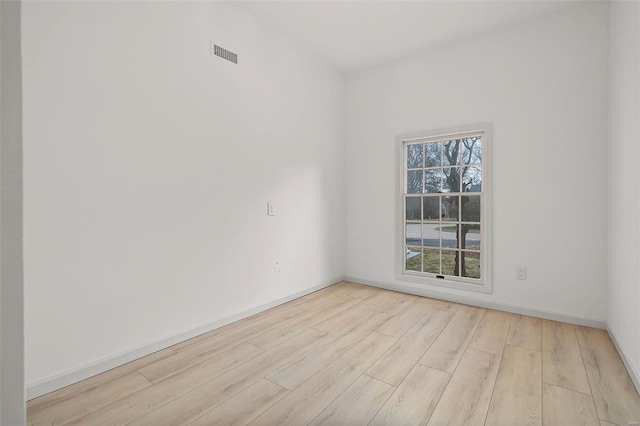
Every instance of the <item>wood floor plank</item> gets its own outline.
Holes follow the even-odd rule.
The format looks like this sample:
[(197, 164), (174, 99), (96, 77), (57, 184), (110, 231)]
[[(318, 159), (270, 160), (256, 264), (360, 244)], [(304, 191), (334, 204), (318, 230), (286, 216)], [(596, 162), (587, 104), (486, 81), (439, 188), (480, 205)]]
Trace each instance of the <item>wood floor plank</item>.
[(66, 424), (107, 405), (130, 394), (151, 386), (151, 383), (143, 376), (135, 371), (108, 382), (110, 387), (103, 387), (99, 386), (58, 403), (29, 414), (28, 421), (28, 425), (59, 424)]
[(417, 364), (377, 414), (369, 426), (398, 426), (425, 425), (430, 418), (450, 379), (450, 374), (421, 365)]
[(380, 290), (376, 288), (368, 286), (360, 285), (359, 284), (359, 288), (349, 295), (351, 297), (363, 299), (366, 299), (378, 293)]
[(513, 346), (507, 345), (504, 351), (486, 421), (487, 425), (542, 425), (542, 364), (540, 352)]
[(513, 315), (508, 337), (506, 343), (513, 346), (517, 346), (536, 351), (541, 351), (541, 319), (532, 317), (520, 315)]
[(599, 426), (599, 422), (592, 397), (588, 395), (545, 383), (543, 385), (543, 404), (544, 408), (543, 419), (544, 426), (563, 426), (572, 425)]
[[(325, 288), (314, 293), (307, 295), (308, 300), (301, 299), (300, 305), (303, 305), (305, 310), (312, 309), (316, 309), (320, 304), (323, 305), (325, 301), (336, 300), (345, 297), (352, 297), (352, 294), (359, 290), (361, 286), (353, 283), (342, 281), (342, 282)], [(290, 305), (294, 306), (296, 305), (290, 302), (282, 306)]]
[(191, 422), (239, 393), (260, 380), (268, 374), (299, 354), (313, 349), (327, 335), (317, 330), (310, 329), (287, 341), (279, 347), (258, 356), (195, 389), (131, 423), (133, 425), (148, 425), (153, 426), (169, 424), (183, 424)]
[(449, 323), (419, 361), (422, 364), (450, 373), (454, 372), (459, 362), (485, 311), (484, 309), (477, 308), (466, 306), (461, 306)]
[(201, 334), (172, 346), (169, 348), (176, 352), (180, 352), (189, 349), (206, 341), (217, 337), (221, 335), (242, 327), (258, 320), (252, 317), (234, 322), (205, 333)]
[(508, 313), (494, 310), (487, 310), (479, 324), (469, 344), (469, 347), (500, 355), (504, 349), (508, 333), (512, 315)]
[(140, 370), (142, 374), (154, 383), (179, 372), (191, 365), (198, 363), (240, 344), (248, 341), (259, 335), (279, 326), (283, 323), (316, 308), (325, 306), (332, 301), (333, 297), (313, 299), (307, 303), (296, 306), (294, 309), (284, 310), (265, 317), (260, 320), (205, 341), (193, 347), (179, 352), (172, 356), (150, 365)]
[(373, 331), (371, 334), (357, 344), (344, 354), (264, 413), (254, 421), (252, 425), (301, 425), (308, 424), (341, 394), (383, 353), (395, 343), (397, 339)]
[(345, 281), (341, 281), (341, 282), (328, 286), (324, 288), (308, 294), (286, 304), (290, 306), (294, 306), (298, 303), (303, 303), (314, 299), (323, 298), (337, 298), (349, 295), (356, 291), (359, 287), (359, 285)]
[(175, 354), (173, 350), (168, 348), (151, 354), (100, 374), (32, 400), (28, 401), (27, 406), (27, 412), (30, 415), (48, 407), (59, 405), (64, 401), (95, 389), (102, 387), (109, 386), (108, 382), (133, 372), (143, 367)]
[(618, 425), (611, 423), (608, 422), (603, 420), (600, 420), (600, 426), (621, 426), (619, 425)]
[(424, 354), (429, 347), (436, 339), (452, 318), (453, 314), (447, 312), (436, 310), (431, 310), (419, 321), (388, 351), (367, 371), (368, 375), (379, 379), (394, 386), (398, 386)]
[(576, 331), (593, 397), (599, 418), (616, 424), (625, 425), (630, 422), (640, 422), (640, 398), (613, 343), (605, 330), (577, 326)]
[(392, 315), (396, 315), (404, 310), (414, 302), (414, 301), (420, 297), (412, 295), (395, 292), (393, 292), (399, 295), (398, 298), (397, 303), (394, 307), (390, 307), (384, 312)]
[(403, 310), (413, 302), (418, 296), (383, 290), (366, 300), (368, 306), (373, 310), (391, 315), (395, 315)]
[[(306, 295), (285, 304), (277, 306), (244, 319), (232, 323), (220, 328), (172, 346), (171, 348), (177, 352), (183, 352), (201, 344), (209, 342), (214, 339), (219, 342), (221, 336), (234, 330), (234, 337), (245, 335), (246, 339), (240, 341), (246, 341), (271, 328), (278, 326), (284, 321), (295, 318), (299, 315), (320, 309), (335, 300), (347, 296), (353, 292), (353, 288), (343, 286), (340, 283)], [(215, 340), (212, 344), (216, 344)]]
[(288, 318), (295, 317), (296, 312), (302, 311), (305, 309), (298, 306), (304, 303), (309, 302), (328, 290), (329, 289), (323, 289), (318, 291), (294, 300), (283, 305), (278, 306), (228, 324), (219, 328), (192, 338), (170, 347), (177, 352), (181, 352), (190, 349), (203, 343), (235, 330), (242, 329), (246, 330), (249, 334), (252, 329), (248, 326), (259, 324), (264, 318), (275, 316)]
[(265, 350), (269, 350), (274, 348), (290, 338), (341, 312), (356, 306), (362, 300), (347, 296), (332, 301), (321, 309), (312, 311), (294, 318), (285, 322), (279, 326), (261, 334), (250, 340), (249, 343), (253, 344)]
[(359, 425), (366, 426), (376, 414), (380, 408), (395, 390), (395, 387), (366, 375), (361, 375), (352, 385), (324, 410), (318, 416), (310, 425), (333, 425), (338, 426), (347, 425), (354, 426)]
[(497, 355), (468, 348), (444, 392), (429, 421), (428, 425), (482, 425), (485, 421), (501, 358)]
[(188, 425), (197, 426), (223, 425), (234, 426), (247, 425), (277, 402), (287, 395), (289, 391), (265, 379), (262, 379), (256, 383), (197, 419)]
[(344, 280), (341, 281), (326, 288), (349, 288), (355, 291), (356, 290), (363, 286), (360, 284)]
[[(285, 305), (278, 306), (251, 316), (231, 323), (206, 333), (197, 336), (172, 346), (170, 348), (177, 352), (182, 352), (225, 334), (235, 330), (241, 329), (260, 322), (264, 318), (274, 314), (281, 315), (283, 311), (295, 308), (295, 304), (303, 303), (300, 298)], [(305, 296), (309, 297), (310, 295)]]
[(402, 337), (412, 327), (423, 317), (425, 316), (432, 306), (425, 298), (419, 297), (403, 310), (389, 319), (389, 320), (380, 326), (377, 331), (383, 334), (398, 338)]
[(346, 328), (372, 312), (373, 310), (368, 306), (366, 300), (364, 302), (355, 306), (354, 308), (343, 311), (313, 326), (313, 328), (331, 334), (336, 334), (341, 332)]
[(459, 304), (442, 300), (427, 298), (433, 309), (441, 310), (447, 312), (457, 313), (464, 305)]
[(287, 389), (291, 390), (295, 389), (314, 375), (323, 368), (346, 352), (353, 346), (368, 335), (390, 317), (386, 314), (376, 312), (372, 312), (367, 316), (353, 324), (340, 333), (329, 337), (317, 347), (314, 351), (306, 353), (288, 363), (273, 373), (266, 377), (273, 382)]
[(586, 394), (591, 394), (591, 393), (575, 331), (574, 326), (570, 324), (546, 320), (542, 320), (542, 348), (543, 382)]
[(249, 340), (244, 334), (239, 334), (235, 331), (221, 335), (216, 338), (207, 341), (201, 344), (181, 352), (138, 370), (153, 383), (158, 383), (158, 382), (182, 371), (190, 366), (203, 362)]
[(118, 400), (79, 419), (77, 424), (91, 424), (105, 426), (126, 424), (149, 413), (165, 404), (174, 400), (223, 374), (264, 353), (261, 349), (247, 343), (243, 343), (227, 352), (215, 356), (202, 363), (194, 365), (167, 379)]

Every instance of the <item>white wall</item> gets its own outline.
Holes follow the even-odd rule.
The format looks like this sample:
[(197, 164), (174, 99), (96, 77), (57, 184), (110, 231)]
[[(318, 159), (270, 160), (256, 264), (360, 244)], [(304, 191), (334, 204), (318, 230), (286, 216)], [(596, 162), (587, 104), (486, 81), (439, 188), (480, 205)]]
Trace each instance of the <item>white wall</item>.
[(20, 2), (0, 2), (0, 247), (0, 421), (0, 425), (20, 425), (25, 423), (23, 313), (22, 205), (22, 92), (21, 75)]
[[(26, 2), (23, 13), (24, 74), (26, 358), (28, 386), (84, 366), (293, 294), (338, 281), (343, 271), (343, 154), (344, 83), (341, 75), (296, 49), (292, 43), (261, 25), (243, 11), (230, 4), (191, 2)], [(239, 54), (238, 66), (209, 55), (209, 39)], [(275, 202), (276, 216), (266, 217), (266, 202)], [(280, 262), (282, 273), (273, 272), (273, 262)]]
[[(474, 301), (560, 314), (569, 319), (605, 322), (606, 316), (606, 229), (607, 131), (607, 4), (581, 4), (562, 13), (530, 21), (435, 48), (389, 65), (351, 75), (347, 81), (346, 212), (346, 275), (362, 282), (372, 282), (415, 291), (421, 285), (395, 280), (396, 181), (395, 135), (482, 122), (492, 122), (494, 127), (493, 210), (493, 260), (494, 292), (490, 295), (427, 286), (428, 291), (467, 298)], [(514, 278), (517, 264), (528, 267), (528, 279), (520, 282)]]
[(608, 324), (636, 377), (640, 377), (640, 282), (639, 267), (640, 253), (638, 236), (640, 219), (638, 195), (640, 189), (638, 175), (640, 167), (640, 85), (640, 58), (639, 3), (612, 1), (610, 8), (609, 130), (608, 187), (608, 260), (607, 264), (608, 302)]

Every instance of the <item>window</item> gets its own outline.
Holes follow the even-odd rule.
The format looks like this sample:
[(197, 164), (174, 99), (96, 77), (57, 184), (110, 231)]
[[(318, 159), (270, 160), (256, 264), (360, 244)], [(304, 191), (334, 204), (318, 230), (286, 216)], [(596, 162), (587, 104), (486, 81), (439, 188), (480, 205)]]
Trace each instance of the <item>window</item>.
[(490, 185), (491, 125), (481, 125), (408, 135), (398, 137), (401, 162), (401, 188), (399, 202), (400, 217), (398, 231), (398, 278), (403, 280), (491, 293), (490, 246), (491, 230)]

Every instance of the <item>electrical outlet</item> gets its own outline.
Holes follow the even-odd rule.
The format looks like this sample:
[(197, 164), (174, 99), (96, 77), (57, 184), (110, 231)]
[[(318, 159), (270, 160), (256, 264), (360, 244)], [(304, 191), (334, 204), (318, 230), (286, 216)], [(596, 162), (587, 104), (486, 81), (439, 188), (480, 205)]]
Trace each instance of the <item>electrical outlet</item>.
[(281, 272), (280, 265), (280, 264), (276, 262), (276, 264), (275, 262), (273, 266), (273, 270), (276, 274), (277, 273)]
[(271, 203), (267, 203), (267, 215), (270, 216), (274, 216), (275, 214), (275, 209), (273, 204)]
[(516, 267), (516, 279), (521, 280), (526, 280), (527, 276), (527, 268), (523, 266), (520, 266)]

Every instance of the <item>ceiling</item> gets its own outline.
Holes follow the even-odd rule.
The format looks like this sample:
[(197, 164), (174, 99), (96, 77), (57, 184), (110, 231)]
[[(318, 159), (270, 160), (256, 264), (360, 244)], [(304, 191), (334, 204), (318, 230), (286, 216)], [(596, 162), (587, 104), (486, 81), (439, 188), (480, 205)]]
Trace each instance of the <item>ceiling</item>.
[(566, 0), (546, 1), (505, 0), (501, 1), (400, 1), (396, 0), (378, 1), (244, 1), (238, 2), (244, 9), (255, 15), (258, 19), (275, 28), (284, 35), (295, 40), (302, 46), (341, 71), (353, 71), (396, 59), (441, 43), (469, 36), (497, 27), (513, 24), (535, 17), (556, 12), (576, 4)]

